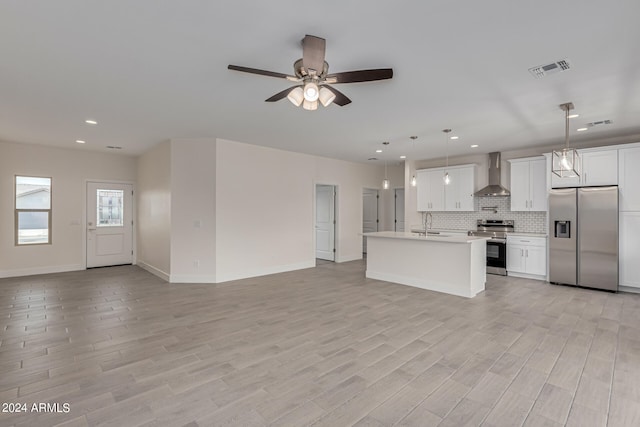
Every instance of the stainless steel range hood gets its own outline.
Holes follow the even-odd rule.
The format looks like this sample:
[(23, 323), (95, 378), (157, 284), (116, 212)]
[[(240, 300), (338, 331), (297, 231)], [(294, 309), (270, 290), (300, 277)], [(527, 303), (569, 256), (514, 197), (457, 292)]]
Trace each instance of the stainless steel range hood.
[(498, 152), (494, 152), (489, 154), (489, 164), (488, 179), (489, 185), (476, 192), (474, 196), (510, 196), (510, 191), (501, 185), (501, 154)]

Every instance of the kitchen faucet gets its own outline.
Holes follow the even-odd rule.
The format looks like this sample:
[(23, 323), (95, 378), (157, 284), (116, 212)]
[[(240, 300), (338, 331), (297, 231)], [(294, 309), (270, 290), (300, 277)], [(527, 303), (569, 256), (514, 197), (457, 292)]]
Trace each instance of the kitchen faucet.
[(425, 212), (424, 215), (424, 224), (425, 234), (427, 231), (427, 229), (431, 229), (432, 227), (432, 222), (433, 220), (431, 212)]

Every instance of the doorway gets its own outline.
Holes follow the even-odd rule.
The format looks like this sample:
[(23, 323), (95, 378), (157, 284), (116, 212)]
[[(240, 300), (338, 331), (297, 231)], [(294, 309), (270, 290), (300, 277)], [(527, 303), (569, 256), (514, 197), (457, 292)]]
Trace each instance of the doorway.
[[(363, 191), (363, 227), (362, 229), (363, 233), (374, 232), (378, 231), (379, 218), (378, 217), (378, 207), (379, 193), (377, 189), (369, 189), (365, 188)], [(366, 238), (363, 236), (363, 254), (366, 254)]]
[(128, 184), (101, 182), (87, 182), (87, 221), (86, 244), (87, 268), (129, 264), (133, 264), (133, 184)]
[(396, 232), (401, 232), (405, 231), (405, 221), (404, 217), (405, 215), (405, 201), (404, 188), (399, 188), (394, 190), (394, 197), (395, 207), (394, 211), (395, 213), (394, 226)]
[(316, 184), (316, 209), (315, 222), (316, 258), (329, 261), (335, 261), (335, 230), (336, 226), (335, 215), (335, 207), (336, 187), (332, 185), (326, 185)]

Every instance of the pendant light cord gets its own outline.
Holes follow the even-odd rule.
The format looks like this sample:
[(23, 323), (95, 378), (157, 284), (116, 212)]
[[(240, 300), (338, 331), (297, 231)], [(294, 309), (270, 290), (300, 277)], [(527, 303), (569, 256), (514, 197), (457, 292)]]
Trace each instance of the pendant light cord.
[(568, 135), (569, 137), (569, 110), (568, 107), (565, 111), (565, 148), (568, 148), (568, 144), (569, 140)]

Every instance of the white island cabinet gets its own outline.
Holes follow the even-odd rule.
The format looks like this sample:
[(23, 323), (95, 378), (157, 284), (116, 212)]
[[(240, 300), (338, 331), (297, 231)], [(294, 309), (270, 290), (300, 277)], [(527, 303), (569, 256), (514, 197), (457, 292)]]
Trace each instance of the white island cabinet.
[(411, 233), (399, 232), (364, 233), (367, 239), (366, 277), (470, 298), (485, 290), (486, 274), (486, 238), (482, 237), (448, 235), (444, 233), (437, 235), (418, 236)]

